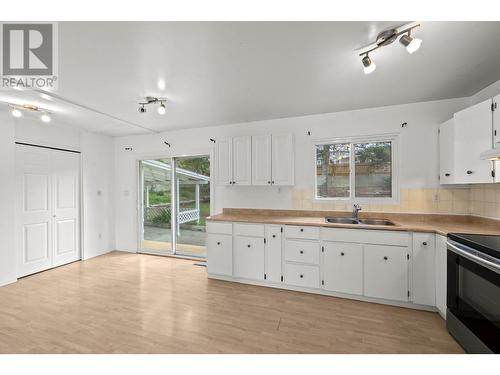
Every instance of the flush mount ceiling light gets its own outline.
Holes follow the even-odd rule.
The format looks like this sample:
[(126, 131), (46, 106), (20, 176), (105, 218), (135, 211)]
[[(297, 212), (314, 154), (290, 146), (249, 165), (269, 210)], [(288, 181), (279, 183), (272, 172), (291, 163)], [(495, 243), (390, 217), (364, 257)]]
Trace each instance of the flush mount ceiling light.
[(415, 52), (420, 48), (422, 41), (421, 39), (411, 37), (410, 35), (412, 30), (420, 26), (419, 23), (414, 22), (407, 24), (395, 28), (389, 29), (382, 32), (378, 35), (375, 42), (360, 48), (357, 51), (362, 58), (363, 69), (365, 74), (370, 74), (375, 70), (376, 66), (369, 56), (369, 53), (380, 48), (391, 44), (399, 38), (401, 44), (406, 48), (407, 52), (411, 54)]
[(12, 103), (6, 103), (10, 109), (11, 113), (13, 117), (19, 118), (23, 116), (23, 111), (28, 112), (32, 112), (41, 113), (41, 117), (40, 117), (43, 122), (47, 123), (51, 121), (50, 112), (47, 110), (31, 104), (25, 104), (21, 105)]
[(140, 113), (145, 113), (146, 111), (146, 106), (152, 104), (159, 104), (157, 111), (160, 115), (164, 115), (166, 112), (165, 101), (166, 103), (166, 98), (161, 98), (149, 96), (148, 96), (143, 99), (143, 101), (139, 102), (139, 107), (138, 109)]

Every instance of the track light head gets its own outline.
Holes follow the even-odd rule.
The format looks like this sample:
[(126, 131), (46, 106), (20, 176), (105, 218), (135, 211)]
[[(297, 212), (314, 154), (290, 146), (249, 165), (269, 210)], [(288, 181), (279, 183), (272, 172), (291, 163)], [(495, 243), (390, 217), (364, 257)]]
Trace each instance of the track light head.
[(162, 101), (161, 103), (157, 110), (160, 115), (164, 115), (166, 112), (166, 108), (164, 103)]
[(422, 40), (417, 38), (413, 38), (410, 36), (410, 32), (407, 32), (409, 33), (402, 36), (401, 36), (400, 40), (401, 44), (406, 47), (407, 52), (411, 54), (415, 52), (420, 48), (422, 41)]
[(11, 111), (12, 116), (17, 118), (22, 117), (22, 113), (19, 109), (15, 108), (12, 108)]
[(146, 108), (145, 108), (144, 104), (143, 104), (139, 106), (138, 110), (140, 113), (144, 113), (146, 112)]
[(51, 119), (50, 115), (46, 112), (45, 112), (41, 115), (41, 119), (44, 123), (48, 123), (52, 120)]
[(364, 73), (367, 74), (369, 74), (373, 72), (376, 68), (376, 66), (367, 53), (362, 59)]

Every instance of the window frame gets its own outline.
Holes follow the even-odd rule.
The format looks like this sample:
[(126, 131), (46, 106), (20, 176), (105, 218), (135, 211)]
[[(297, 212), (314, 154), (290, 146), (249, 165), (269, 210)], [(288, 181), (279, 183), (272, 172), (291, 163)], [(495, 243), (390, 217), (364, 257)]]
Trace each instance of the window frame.
[[(363, 136), (358, 136), (330, 138), (317, 139), (313, 140), (313, 150), (314, 196), (314, 201), (321, 202), (361, 203), (372, 203), (376, 204), (383, 203), (399, 203), (399, 151), (398, 144), (399, 138), (398, 134), (379, 134), (381, 135)], [(372, 143), (375, 142), (391, 142), (391, 149), (392, 197), (355, 197), (355, 149), (353, 145), (359, 143)], [(318, 145), (333, 144), (338, 144), (341, 143), (350, 143), (349, 176), (349, 197), (317, 197), (317, 177), (316, 173), (317, 167), (316, 148)]]

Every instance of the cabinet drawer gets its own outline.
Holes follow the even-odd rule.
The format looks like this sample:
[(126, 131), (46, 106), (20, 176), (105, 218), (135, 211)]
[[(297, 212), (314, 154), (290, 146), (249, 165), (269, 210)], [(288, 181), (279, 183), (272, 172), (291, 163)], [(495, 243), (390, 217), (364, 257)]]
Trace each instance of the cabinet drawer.
[(319, 228), (310, 226), (285, 226), (285, 238), (308, 239), (319, 239)]
[(231, 235), (233, 230), (232, 229), (232, 223), (228, 222), (216, 222), (208, 221), (207, 224), (207, 231), (208, 233), (227, 234)]
[(207, 268), (209, 274), (214, 274), (231, 276), (233, 267), (232, 250), (232, 235), (216, 234), (208, 234), (207, 236)]
[(284, 282), (288, 284), (293, 285), (312, 288), (319, 288), (319, 267), (310, 265), (299, 265), (295, 264), (285, 263)]
[(285, 260), (288, 261), (306, 263), (315, 264), (319, 264), (320, 247), (319, 243), (315, 241), (299, 240), (285, 240)]
[(234, 226), (234, 234), (240, 236), (265, 237), (265, 229), (264, 225), (260, 224), (251, 224), (235, 223)]
[(327, 241), (360, 243), (385, 245), (394, 246), (408, 246), (409, 242), (409, 233), (402, 231), (367, 230), (357, 229), (327, 228), (322, 228), (322, 239)]

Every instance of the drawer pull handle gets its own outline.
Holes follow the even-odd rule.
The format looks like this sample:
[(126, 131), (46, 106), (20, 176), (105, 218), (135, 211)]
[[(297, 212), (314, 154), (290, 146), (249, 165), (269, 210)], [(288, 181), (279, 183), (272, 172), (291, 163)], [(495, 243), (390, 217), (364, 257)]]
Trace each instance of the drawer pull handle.
[(445, 173), (445, 176), (448, 177), (450, 176), (450, 173)]
[(388, 260), (388, 257), (386, 256), (385, 255), (383, 259), (385, 260)]
[(249, 244), (246, 246), (249, 248), (252, 246)]
[(303, 274), (300, 274), (300, 278), (303, 278)]
[(427, 242), (423, 242), (422, 245), (427, 246)]
[(300, 228), (300, 232), (303, 232), (305, 230), (302, 228)]
[(344, 256), (346, 254), (343, 252), (341, 252), (341, 256)]
[(217, 245), (221, 245), (221, 242), (217, 242)]
[(467, 170), (466, 173), (470, 175), (471, 174), (474, 172), (471, 170)]
[(300, 250), (300, 254), (303, 254), (305, 252), (302, 250)]
[(273, 233), (272, 238), (276, 238), (276, 234), (275, 236)]

